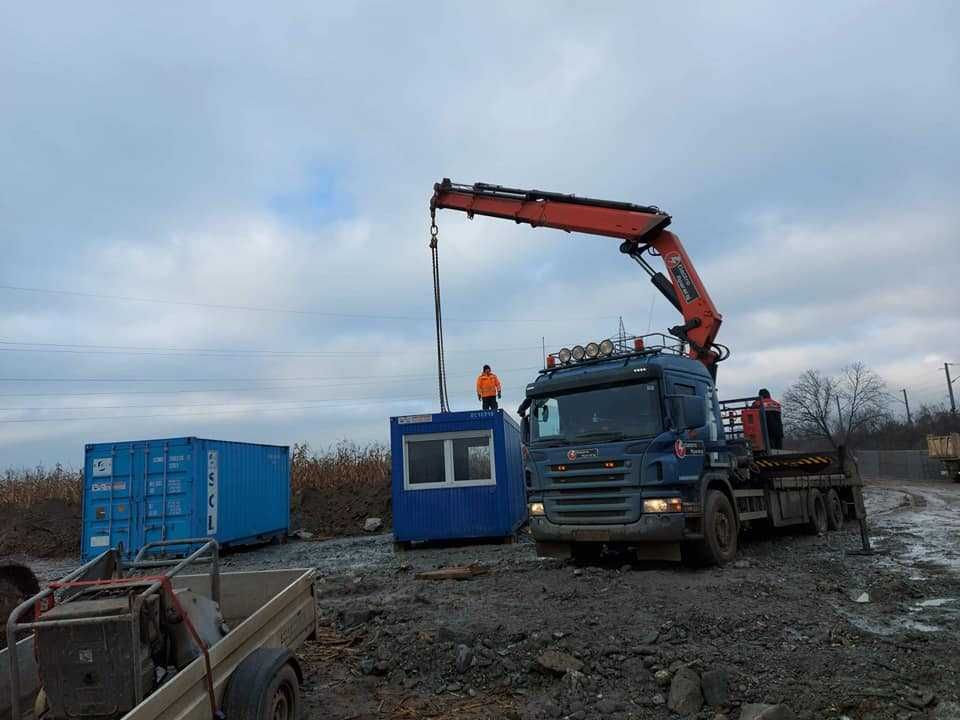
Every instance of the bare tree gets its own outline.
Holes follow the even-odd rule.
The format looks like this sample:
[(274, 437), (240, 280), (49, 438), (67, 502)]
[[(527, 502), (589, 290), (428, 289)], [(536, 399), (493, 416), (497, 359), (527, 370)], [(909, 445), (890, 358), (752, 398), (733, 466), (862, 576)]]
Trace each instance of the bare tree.
[(813, 369), (805, 371), (783, 396), (784, 423), (789, 434), (800, 437), (825, 439), (834, 447), (848, 443), (851, 438), (877, 429), (889, 416), (890, 397), (886, 391), (886, 384), (880, 376), (859, 361), (842, 369), (838, 376), (830, 376)]
[(840, 380), (840, 392), (842, 412), (838, 420), (838, 430), (841, 444), (846, 444), (854, 434), (875, 431), (889, 415), (890, 397), (886, 390), (886, 383), (878, 374), (868, 368), (861, 362), (856, 362), (842, 369)]
[(826, 375), (815, 369), (809, 369), (802, 374), (783, 396), (783, 417), (785, 429), (791, 435), (806, 438), (826, 438), (835, 448), (834, 433), (836, 415), (835, 410), (835, 401), (838, 396), (837, 380)]

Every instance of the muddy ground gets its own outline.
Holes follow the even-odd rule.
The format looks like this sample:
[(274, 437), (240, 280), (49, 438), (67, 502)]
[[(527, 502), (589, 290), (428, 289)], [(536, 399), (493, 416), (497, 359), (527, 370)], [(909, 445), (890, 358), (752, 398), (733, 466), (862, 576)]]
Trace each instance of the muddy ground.
[[(295, 543), (227, 556), (224, 570), (302, 566), (318, 568), (318, 610), (322, 625), (321, 638), (303, 647), (305, 717), (338, 720), (430, 718), (677, 718), (671, 707), (698, 718), (749, 718), (757, 703), (786, 706), (768, 717), (831, 718), (960, 718), (960, 485), (886, 485), (866, 489), (875, 556), (849, 554), (860, 546), (857, 525), (821, 537), (782, 535), (744, 539), (738, 562), (725, 568), (693, 570), (671, 564), (640, 564), (616, 556), (597, 566), (580, 566), (536, 558), (531, 543), (420, 549), (394, 556), (390, 535)], [(479, 561), (489, 573), (464, 582), (418, 580), (418, 571)], [(47, 561), (37, 568), (50, 577), (63, 568)], [(701, 704), (704, 694), (717, 705)]]

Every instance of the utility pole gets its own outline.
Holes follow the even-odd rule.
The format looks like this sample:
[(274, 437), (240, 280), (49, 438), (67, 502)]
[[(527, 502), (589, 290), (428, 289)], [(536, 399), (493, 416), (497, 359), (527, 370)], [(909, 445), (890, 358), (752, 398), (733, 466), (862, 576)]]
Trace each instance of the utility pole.
[(955, 397), (952, 385), (956, 380), (956, 379), (951, 380), (949, 368), (951, 364), (945, 362), (944, 366), (951, 405), (951, 411), (955, 416), (957, 413), (957, 409)]
[(904, 399), (904, 403), (906, 408), (906, 412), (908, 424), (912, 424), (912, 419), (910, 411), (909, 403), (908, 399), (907, 390), (904, 388), (902, 391)]

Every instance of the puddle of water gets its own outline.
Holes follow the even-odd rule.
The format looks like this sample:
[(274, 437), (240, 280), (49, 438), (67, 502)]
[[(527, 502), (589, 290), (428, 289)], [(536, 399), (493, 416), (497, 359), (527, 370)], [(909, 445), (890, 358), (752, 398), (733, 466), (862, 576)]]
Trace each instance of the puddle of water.
[(913, 631), (927, 633), (939, 632), (942, 627), (928, 623), (922, 622), (907, 618), (893, 618), (887, 621), (877, 621), (849, 613), (844, 613), (851, 624), (861, 630), (877, 635), (888, 636), (907, 631)]
[(956, 601), (956, 598), (933, 598), (921, 601), (914, 606), (918, 608), (938, 608)]

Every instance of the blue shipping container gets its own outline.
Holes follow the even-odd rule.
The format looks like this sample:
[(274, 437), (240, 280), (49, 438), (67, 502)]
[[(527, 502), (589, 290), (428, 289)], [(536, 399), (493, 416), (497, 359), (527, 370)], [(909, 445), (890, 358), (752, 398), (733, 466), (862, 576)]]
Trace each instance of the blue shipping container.
[(510, 536), (519, 528), (527, 517), (526, 493), (522, 467), (520, 433), (516, 422), (501, 410), (391, 417), (392, 477), (392, 502), (394, 533), (396, 542)]
[(284, 537), (289, 529), (290, 463), (288, 447), (184, 437), (180, 438), (89, 444), (85, 448), (83, 508), (82, 558), (86, 560), (121, 542), (128, 557), (148, 542), (212, 536), (222, 545), (250, 543)]

